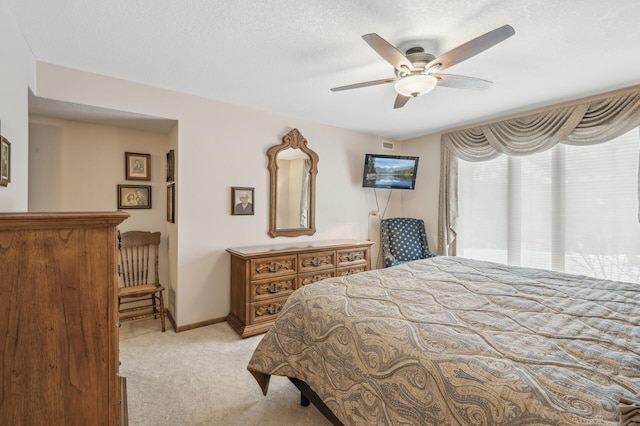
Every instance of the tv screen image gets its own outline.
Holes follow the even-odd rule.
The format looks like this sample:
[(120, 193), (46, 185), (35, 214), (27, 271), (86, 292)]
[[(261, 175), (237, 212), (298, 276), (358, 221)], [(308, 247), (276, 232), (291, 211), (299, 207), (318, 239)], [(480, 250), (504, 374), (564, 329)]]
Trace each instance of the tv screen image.
[(395, 189), (415, 189), (415, 184), (419, 157), (393, 155), (371, 154), (366, 154), (365, 159), (363, 177), (363, 187)]

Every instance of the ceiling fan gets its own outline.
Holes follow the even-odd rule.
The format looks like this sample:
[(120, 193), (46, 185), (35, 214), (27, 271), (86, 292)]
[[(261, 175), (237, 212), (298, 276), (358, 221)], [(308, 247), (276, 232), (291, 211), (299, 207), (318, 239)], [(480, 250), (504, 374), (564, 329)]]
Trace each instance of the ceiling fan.
[(395, 68), (395, 77), (342, 86), (330, 89), (332, 91), (340, 91), (383, 84), (394, 83), (397, 94), (393, 108), (402, 108), (410, 98), (422, 95), (430, 91), (436, 86), (466, 89), (484, 89), (490, 86), (490, 81), (472, 77), (439, 73), (442, 71), (490, 48), (515, 34), (515, 30), (509, 25), (504, 25), (467, 42), (437, 57), (424, 51), (423, 47), (412, 47), (403, 54), (392, 45), (377, 34), (372, 33), (361, 36), (378, 54)]

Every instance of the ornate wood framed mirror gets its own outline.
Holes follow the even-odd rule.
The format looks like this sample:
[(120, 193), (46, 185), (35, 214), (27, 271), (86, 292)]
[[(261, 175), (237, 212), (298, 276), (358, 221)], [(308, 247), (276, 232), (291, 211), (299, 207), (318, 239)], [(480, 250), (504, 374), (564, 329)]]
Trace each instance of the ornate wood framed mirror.
[(312, 235), (316, 232), (315, 225), (315, 192), (318, 156), (314, 151), (308, 148), (307, 141), (296, 128), (282, 138), (282, 143), (269, 148), (267, 152), (270, 177), (270, 203), (269, 232), (270, 237), (285, 236), (290, 237), (304, 235)]

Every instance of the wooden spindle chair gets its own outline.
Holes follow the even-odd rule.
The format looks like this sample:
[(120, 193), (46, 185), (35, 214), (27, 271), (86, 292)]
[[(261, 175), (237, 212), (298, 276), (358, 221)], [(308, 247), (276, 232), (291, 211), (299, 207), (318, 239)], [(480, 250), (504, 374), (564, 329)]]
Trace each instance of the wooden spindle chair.
[(118, 309), (120, 322), (129, 321), (152, 317), (161, 319), (162, 331), (165, 332), (165, 317), (163, 297), (164, 287), (159, 283), (158, 258), (161, 232), (129, 231), (119, 235), (119, 247), (118, 270), (122, 280), (123, 286), (118, 288)]

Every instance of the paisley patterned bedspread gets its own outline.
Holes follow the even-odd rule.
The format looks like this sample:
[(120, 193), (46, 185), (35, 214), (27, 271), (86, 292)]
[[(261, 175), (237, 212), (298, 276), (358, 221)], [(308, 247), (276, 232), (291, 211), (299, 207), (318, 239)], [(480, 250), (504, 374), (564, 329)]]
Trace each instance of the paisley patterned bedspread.
[(271, 374), (293, 377), (306, 382), (345, 425), (619, 425), (618, 403), (621, 396), (640, 395), (640, 285), (510, 266), (455, 257), (438, 257), (339, 278), (329, 279), (303, 287), (291, 295), (276, 322), (257, 347), (248, 366), (266, 394)]

